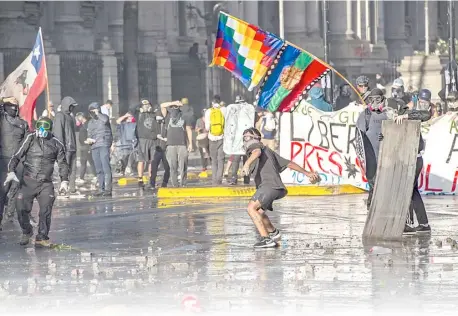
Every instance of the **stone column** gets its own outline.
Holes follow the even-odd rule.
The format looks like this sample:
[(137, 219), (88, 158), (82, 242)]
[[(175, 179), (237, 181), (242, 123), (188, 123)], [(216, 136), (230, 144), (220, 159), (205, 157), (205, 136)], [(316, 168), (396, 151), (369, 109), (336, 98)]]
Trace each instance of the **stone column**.
[(118, 84), (117, 59), (115, 56), (115, 52), (112, 48), (109, 41), (109, 37), (104, 37), (101, 44), (101, 48), (98, 52), (102, 59), (103, 65), (102, 71), (103, 93), (103, 100), (112, 100), (113, 104), (112, 114), (115, 118), (119, 113), (119, 101)]
[(170, 57), (168, 53), (167, 45), (167, 41), (164, 39), (159, 39), (156, 52), (157, 64), (157, 82), (158, 102), (160, 103), (170, 101), (172, 97), (172, 86), (171, 65), (171, 61)]
[(243, 1), (244, 10), (244, 14), (243, 16), (245, 21), (249, 21), (250, 23), (255, 25), (259, 25), (258, 20), (259, 11), (258, 10), (258, 1)]
[(307, 33), (306, 10), (306, 6), (305, 2), (299, 1), (287, 1), (284, 3), (285, 29), (285, 36), (287, 40), (301, 47), (306, 47), (307, 41)]
[(375, 12), (374, 17), (375, 21), (370, 25), (376, 28), (374, 42), (375, 43), (372, 47), (372, 53), (374, 57), (379, 59), (384, 60), (388, 59), (388, 53), (387, 48), (385, 42), (385, 20), (384, 7), (383, 2), (377, 0), (374, 4)]
[(117, 53), (121, 53), (123, 50), (123, 1), (111, 1), (106, 3), (105, 2), (105, 6), (108, 10), (108, 25), (109, 37), (113, 50)]
[(164, 2), (146, 1), (139, 1), (139, 29), (141, 32), (142, 39), (139, 44), (140, 44), (140, 51), (147, 53), (151, 53), (155, 51), (157, 43), (157, 38), (162, 36), (165, 16), (164, 15)]
[(0, 48), (18, 48), (31, 49), (34, 45), (40, 18), (41, 15), (40, 2), (36, 1), (24, 2), (26, 1), (9, 1), (7, 2), (2, 2), (0, 12)]
[(49, 98), (52, 103), (57, 106), (60, 102), (62, 97), (61, 94), (61, 88), (60, 65), (60, 56), (56, 53), (56, 49), (53, 46), (49, 36), (45, 35), (43, 41), (45, 51), (48, 79), (49, 90), (50, 94)]
[(406, 30), (405, 25), (405, 6), (404, 2), (392, 1), (388, 2), (384, 2), (385, 16), (386, 19), (385, 24), (385, 39), (388, 49), (390, 59), (400, 59), (405, 56), (413, 54), (413, 49), (407, 42)]
[(54, 38), (57, 51), (94, 51), (94, 36), (91, 31), (83, 27), (83, 23), (84, 21), (81, 16), (81, 2), (71, 1), (63, 1), (54, 3), (55, 9), (55, 29)]
[(353, 39), (355, 34), (352, 28), (352, 23), (354, 16), (352, 16), (352, 4), (351, 0), (344, 1), (332, 1), (328, 2), (330, 10), (329, 18), (330, 26), (330, 34), (332, 39), (340, 40), (349, 39)]
[[(428, 1), (428, 5), (429, 31), (429, 35), (430, 53), (432, 53), (433, 52), (437, 42), (438, 34), (438, 2), (436, 1)], [(425, 28), (424, 23), (425, 22), (421, 23), (418, 24)], [(422, 17), (424, 18), (424, 8), (423, 11)], [(421, 40), (423, 41), (426, 39), (424, 38)]]
[(6, 79), (4, 73), (4, 62), (3, 53), (0, 52), (0, 84)]
[(375, 3), (375, 9), (376, 29), (376, 37), (375, 42), (378, 44), (385, 44), (385, 13), (384, 6), (383, 2), (378, 1), (376, 2)]
[(319, 2), (317, 1), (307, 1), (306, 4), (306, 15), (307, 33), (310, 38), (321, 39), (320, 28), (320, 14), (322, 14), (319, 9)]

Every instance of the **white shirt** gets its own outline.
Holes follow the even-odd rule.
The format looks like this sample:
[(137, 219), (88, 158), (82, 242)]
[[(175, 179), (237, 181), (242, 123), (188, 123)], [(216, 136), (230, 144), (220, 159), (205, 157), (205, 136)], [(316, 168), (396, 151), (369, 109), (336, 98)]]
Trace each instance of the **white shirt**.
[[(208, 132), (208, 139), (211, 141), (216, 141), (221, 140), (224, 138), (224, 134), (220, 136), (215, 136), (210, 133), (210, 113), (212, 108), (206, 110), (204, 120), (205, 128)], [(226, 109), (225, 107), (221, 107), (220, 109), (225, 119), (226, 119)]]
[(111, 109), (110, 109), (104, 105), (102, 105), (101, 108), (101, 113), (105, 114), (106, 115), (110, 118), (111, 118)]

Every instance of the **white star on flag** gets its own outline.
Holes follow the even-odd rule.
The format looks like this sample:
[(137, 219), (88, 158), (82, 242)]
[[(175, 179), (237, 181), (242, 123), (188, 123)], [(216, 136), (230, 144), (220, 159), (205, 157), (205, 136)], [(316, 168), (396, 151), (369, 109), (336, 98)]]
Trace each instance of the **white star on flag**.
[(38, 46), (34, 49), (33, 54), (36, 58), (38, 60), (41, 53), (40, 52), (40, 47)]

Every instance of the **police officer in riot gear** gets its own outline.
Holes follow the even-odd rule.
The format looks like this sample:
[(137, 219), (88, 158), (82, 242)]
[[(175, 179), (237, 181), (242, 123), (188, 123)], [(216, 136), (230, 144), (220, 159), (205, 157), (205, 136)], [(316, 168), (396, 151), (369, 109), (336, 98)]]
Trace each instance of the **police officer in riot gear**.
[[(15, 209), (15, 197), (20, 185), (18, 182), (4, 186), (3, 185), (7, 175), (7, 166), (12, 156), (16, 153), (27, 133), (28, 129), (27, 121), (22, 120), (19, 116), (19, 105), (17, 100), (13, 97), (9, 97), (0, 99), (0, 230), (3, 217), (4, 208), (7, 200), (7, 196), (9, 196), (9, 202), (5, 217), (12, 217)], [(22, 170), (22, 165), (18, 168)]]
[(17, 201), (18, 218), (23, 234), (20, 243), (22, 245), (27, 245), (33, 234), (33, 229), (30, 223), (30, 215), (32, 208), (34, 199), (37, 199), (39, 206), (39, 220), (38, 233), (35, 240), (35, 244), (40, 246), (47, 247), (51, 245), (48, 238), (51, 222), (52, 209), (55, 199), (54, 188), (52, 178), (55, 163), (57, 160), (61, 182), (59, 192), (64, 193), (68, 193), (69, 189), (69, 166), (66, 160), (65, 147), (58, 139), (53, 136), (52, 129), (53, 122), (49, 118), (45, 117), (39, 119), (36, 123), (36, 131), (27, 135), (19, 149), (12, 157), (8, 165), (8, 173), (5, 181), (5, 185), (13, 181), (18, 182), (16, 174), (16, 169), (20, 160), (24, 158), (24, 182), (21, 187), (17, 196)]

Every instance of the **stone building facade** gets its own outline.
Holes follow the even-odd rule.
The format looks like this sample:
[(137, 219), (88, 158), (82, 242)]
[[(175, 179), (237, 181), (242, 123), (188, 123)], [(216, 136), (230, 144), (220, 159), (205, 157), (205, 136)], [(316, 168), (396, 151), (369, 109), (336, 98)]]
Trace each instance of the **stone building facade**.
[[(80, 104), (111, 99), (115, 102), (115, 113), (126, 111), (126, 87), (123, 60), (123, 1), (1, 1), (0, 6), (0, 82), (24, 59), (31, 49), (38, 27), (42, 27), (45, 44), (51, 99), (57, 105), (63, 95), (72, 95)], [(187, 96), (197, 109), (207, 105), (210, 93), (219, 93), (227, 101), (231, 101), (235, 94), (246, 90), (225, 71), (208, 68), (207, 51), (208, 26), (202, 17), (218, 2), (186, 1), (140, 1), (138, 20), (139, 40), (138, 55), (140, 96), (149, 98), (155, 103)], [(424, 50), (425, 18), (424, 1), (391, 1), (348, 0), (344, 1), (329, 1), (330, 59), (337, 69), (351, 80), (361, 73), (373, 75), (377, 72), (393, 72), (391, 61), (399, 61), (405, 56), (412, 55), (415, 50)], [(285, 38), (319, 57), (323, 56), (322, 29), (322, 1), (284, 1)], [(279, 34), (278, 1), (228, 1), (223, 3), (227, 12), (275, 33)], [(447, 38), (447, 1), (429, 1), (429, 38), (432, 51), (438, 38)], [(191, 54), (190, 50), (196, 42), (197, 51)]]

